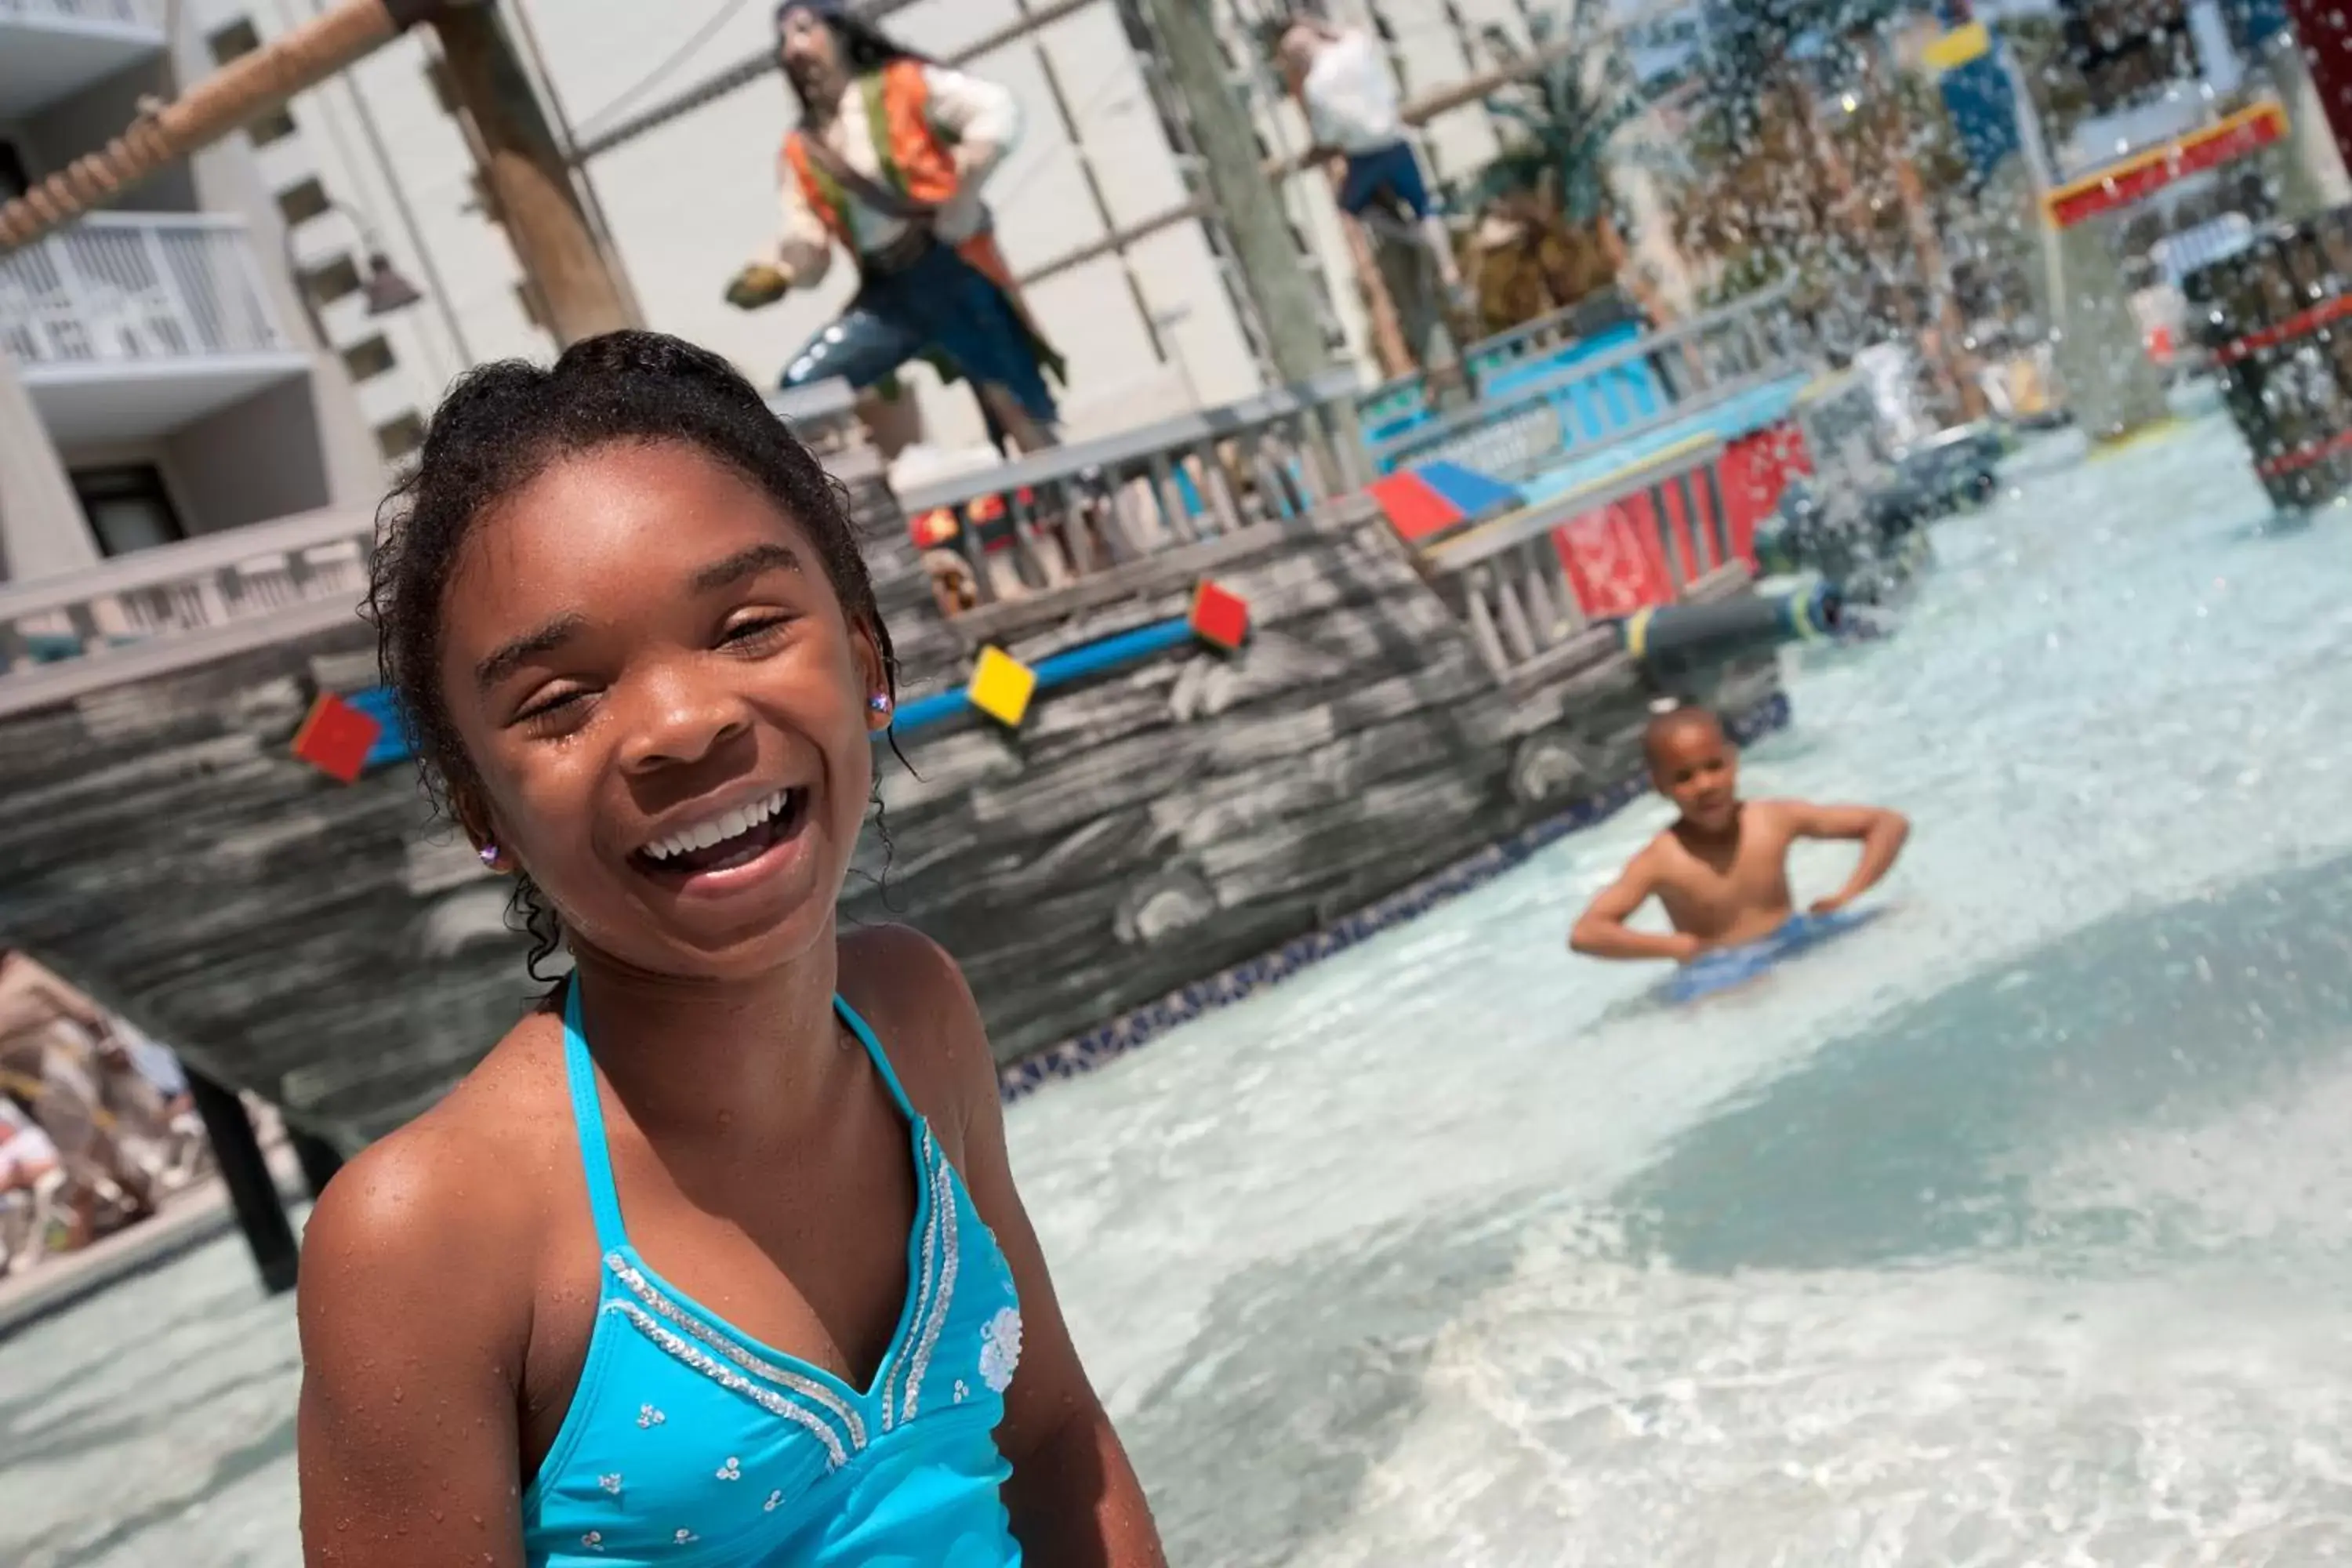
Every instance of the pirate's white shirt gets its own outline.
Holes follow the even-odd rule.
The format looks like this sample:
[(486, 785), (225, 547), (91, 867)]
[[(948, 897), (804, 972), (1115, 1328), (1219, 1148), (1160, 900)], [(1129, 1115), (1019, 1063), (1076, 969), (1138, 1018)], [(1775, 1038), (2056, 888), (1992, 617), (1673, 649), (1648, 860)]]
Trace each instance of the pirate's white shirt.
[[(1017, 143), (1023, 128), (1019, 101), (1009, 89), (943, 66), (923, 67), (928, 93), (927, 119), (957, 149), (967, 171), (961, 188), (934, 225), (938, 238), (953, 247), (982, 229), (987, 218), (979, 188)], [(781, 181), (782, 232), (770, 260), (803, 287), (821, 282), (831, 264), (834, 237), (810, 205), (798, 180), (786, 169)], [(854, 83), (829, 124), (807, 133), (817, 135), (850, 169), (881, 184), (883, 166), (859, 88)], [(882, 252), (905, 235), (905, 220), (877, 210), (845, 191), (845, 220), (860, 255)]]

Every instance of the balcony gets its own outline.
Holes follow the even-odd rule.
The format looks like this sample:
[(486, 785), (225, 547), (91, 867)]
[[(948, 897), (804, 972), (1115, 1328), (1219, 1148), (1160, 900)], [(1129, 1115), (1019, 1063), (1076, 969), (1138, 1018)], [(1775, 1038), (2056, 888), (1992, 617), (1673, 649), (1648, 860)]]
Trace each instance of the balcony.
[(166, 40), (157, 16), (147, 0), (0, 0), (0, 121), (24, 119), (163, 49)]
[(92, 216), (24, 249), (0, 255), (0, 349), (14, 360), (55, 441), (62, 446), (154, 439), (307, 370), (309, 360), (280, 325), (245, 226), (236, 219), (206, 214), (109, 214)]
[(225, 652), (299, 637), (352, 621), (368, 580), (376, 528), (371, 512), (330, 510), (155, 547), (66, 576), (0, 586), (0, 716), (221, 656)]

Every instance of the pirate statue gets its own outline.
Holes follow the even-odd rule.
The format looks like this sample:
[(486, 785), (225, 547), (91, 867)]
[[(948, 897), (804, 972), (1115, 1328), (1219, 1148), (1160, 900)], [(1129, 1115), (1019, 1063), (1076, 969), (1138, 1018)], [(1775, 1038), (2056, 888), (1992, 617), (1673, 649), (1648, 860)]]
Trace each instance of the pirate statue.
[(726, 291), (730, 304), (756, 310), (824, 278), (836, 242), (855, 258), (861, 281), (847, 311), (793, 357), (781, 382), (786, 389), (837, 378), (898, 399), (897, 372), (917, 357), (974, 386), (994, 441), (1030, 451), (1053, 444), (1058, 412), (1046, 376), (1062, 379), (1063, 363), (1033, 323), (995, 240), (980, 187), (1013, 145), (1021, 128), (1018, 102), (1006, 89), (925, 59), (849, 13), (846, 0), (784, 0), (776, 12), (777, 58), (801, 107), (800, 125), (784, 141), (781, 160), (782, 233), (771, 256), (739, 273)]

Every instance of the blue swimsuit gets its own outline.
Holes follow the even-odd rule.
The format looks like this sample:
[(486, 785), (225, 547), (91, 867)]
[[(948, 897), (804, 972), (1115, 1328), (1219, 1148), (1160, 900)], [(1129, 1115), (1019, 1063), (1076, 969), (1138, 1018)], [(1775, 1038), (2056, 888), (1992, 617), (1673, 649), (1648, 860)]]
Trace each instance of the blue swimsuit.
[(1745, 984), (1769, 972), (1783, 961), (1870, 921), (1878, 911), (1844, 910), (1825, 915), (1796, 913), (1773, 932), (1748, 944), (1708, 952), (1677, 971), (1664, 984), (1664, 999), (1676, 1004), (1691, 1002)]
[(992, 1436), (1021, 1352), (1021, 1323), (1011, 1270), (928, 1124), (915, 1113), (873, 1032), (845, 1002), (837, 1013), (864, 1045), (909, 1125), (919, 1204), (908, 1244), (908, 1300), (870, 1391), (741, 1335), (656, 1276), (629, 1242), (616, 1194), (593, 1066), (582, 1033), (576, 984), (566, 1007), (566, 1068), (604, 1268), (595, 1328), (566, 1420), (522, 1503), (527, 1561), (536, 1568), (635, 1563), (670, 1568), (824, 1568), (848, 1564), (1004, 1568), (1021, 1562), (999, 1491), (1010, 1470)]

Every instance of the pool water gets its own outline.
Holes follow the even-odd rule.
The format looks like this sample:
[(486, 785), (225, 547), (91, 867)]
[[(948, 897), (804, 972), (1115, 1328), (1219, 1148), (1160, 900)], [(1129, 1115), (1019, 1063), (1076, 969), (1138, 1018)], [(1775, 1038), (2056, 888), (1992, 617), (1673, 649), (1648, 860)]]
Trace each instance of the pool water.
[[(1076, 1334), (1142, 1471), (1178, 1564), (1393, 1565), (2316, 1564), (2352, 1557), (2352, 820), (2342, 779), (2352, 742), (2352, 513), (2273, 531), (2233, 436), (2209, 419), (2157, 444), (2088, 464), (2060, 443), (2025, 455), (2019, 489), (1987, 511), (1938, 525), (1939, 566), (1895, 637), (1792, 666), (1796, 726), (1748, 756), (1749, 789), (1884, 802), (1911, 814), (1916, 835), (1873, 923), (1747, 989), (1677, 1012), (1648, 1000), (1655, 973), (1572, 959), (1564, 942), (1572, 917), (1664, 815), (1645, 804), (1447, 908), (1012, 1110), (1015, 1162)], [(295, 1568), (291, 1307), (257, 1300), (238, 1244), (224, 1242), (0, 1345), (0, 1562), (26, 1568)], [(1843, 879), (1843, 853), (1801, 856), (1801, 894)]]
[[(2314, 1563), (2352, 1557), (2352, 819), (2343, 778), (2352, 742), (2352, 514), (2274, 530), (2230, 429), (2204, 419), (2157, 444), (2092, 461), (2046, 447), (2020, 464), (2039, 471), (1987, 510), (1938, 526), (1939, 567), (1895, 639), (1813, 657), (1793, 675), (1796, 726), (1748, 757), (1748, 791), (1887, 803), (1916, 827), (1875, 922), (1744, 991), (1680, 1012), (1647, 1001), (1656, 973), (1573, 959), (1569, 923), (1666, 814), (1645, 804), (1464, 900), (1013, 1111), (1014, 1158), (1081, 1344), (1135, 1454), (1180, 1564)], [(1801, 897), (1842, 882), (1850, 850), (1800, 856)]]

